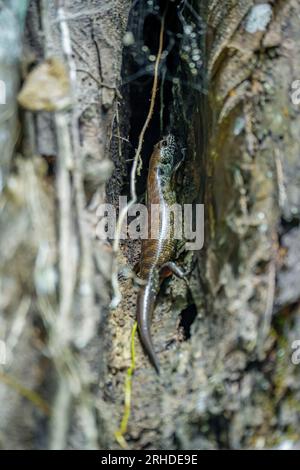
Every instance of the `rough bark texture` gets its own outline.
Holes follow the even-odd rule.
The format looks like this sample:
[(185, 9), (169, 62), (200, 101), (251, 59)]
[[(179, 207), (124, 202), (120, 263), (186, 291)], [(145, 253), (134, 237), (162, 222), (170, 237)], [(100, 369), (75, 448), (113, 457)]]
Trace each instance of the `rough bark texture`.
[[(96, 448), (105, 446), (106, 433), (102, 431), (106, 417), (99, 389), (99, 379), (103, 374), (102, 343), (99, 338), (110, 298), (111, 249), (95, 238), (95, 209), (105, 196), (105, 184), (113, 169), (108, 154), (113, 124), (116, 114), (116, 99), (120, 76), (122, 53), (122, 40), (127, 24), (129, 2), (70, 1), (62, 2), (31, 0), (28, 13), (23, 60), (26, 81), (27, 71), (48, 58), (56, 57), (72, 75), (76, 69), (76, 83), (71, 83), (73, 104), (70, 110), (57, 113), (40, 112), (32, 115), (28, 110), (23, 117), (24, 131), (20, 154), (15, 156), (14, 168), (1, 195), (1, 337), (7, 345), (7, 364), (2, 366), (0, 390), (2, 406), (0, 420), (2, 448)], [(28, 107), (42, 103), (43, 85), (31, 81), (27, 98)], [(3, 148), (2, 168), (6, 168), (10, 149)], [(16, 90), (7, 105), (16, 100)], [(72, 55), (68, 51), (70, 34)]]
[[(265, 3), (248, 0), (196, 1), (191, 5), (202, 17), (207, 30), (195, 37), (203, 58), (203, 74), (192, 74), (184, 51), (189, 31), (186, 27), (179, 51), (181, 59), (173, 68), (181, 79), (172, 85), (172, 100), (166, 104), (171, 124), (186, 150), (186, 164), (179, 184), (182, 202), (205, 202), (205, 244), (200, 253), (182, 255), (179, 261), (184, 267), (193, 266), (188, 289), (184, 280), (174, 278), (166, 281), (159, 294), (151, 331), (163, 370), (158, 379), (136, 337), (136, 366), (132, 386), (132, 405), (126, 440), (130, 449), (198, 449), (288, 447), (299, 445), (299, 367), (291, 362), (293, 340), (300, 339), (299, 306), (299, 242), (300, 180), (299, 107), (291, 103), (291, 83), (300, 77), (300, 5), (296, 0)], [(69, 21), (57, 16), (56, 2), (31, 0), (27, 20), (25, 50), (31, 67), (47, 58), (58, 57), (69, 70), (77, 69), (76, 82), (71, 84), (73, 104), (70, 111), (32, 114), (28, 110), (22, 118), (24, 136), (1, 198), (1, 234), (0, 253), (1, 295), (0, 338), (7, 342), (7, 365), (0, 368), (0, 400), (7, 405), (0, 410), (0, 447), (5, 448), (120, 448), (114, 436), (123, 414), (125, 375), (130, 362), (130, 336), (135, 316), (136, 288), (131, 278), (120, 276), (121, 304), (114, 310), (107, 309), (111, 296), (111, 247), (95, 238), (96, 206), (105, 200), (105, 184), (112, 173), (111, 159), (116, 167), (106, 188), (108, 200), (115, 202), (129, 179), (126, 159), (131, 153), (127, 139), (134, 100), (126, 87), (119, 94), (123, 40), (131, 2), (125, 0), (58, 2)], [(118, 258), (122, 274), (139, 259), (139, 242), (123, 242)], [(66, 52), (66, 24), (70, 33), (73, 57)], [(7, 171), (10, 151), (4, 150), (3, 171)], [(192, 23), (187, 14), (183, 27)], [(143, 21), (143, 8), (139, 9), (139, 21)]]
[[(133, 403), (128, 435), (133, 448), (161, 448), (174, 449), (291, 447), (298, 442), (299, 368), (291, 362), (293, 341), (299, 337), (299, 293), (296, 248), (299, 237), (299, 190), (297, 164), (299, 157), (299, 145), (296, 138), (298, 109), (291, 103), (290, 86), (299, 74), (297, 56), (299, 22), (297, 2), (278, 2), (256, 10), (252, 1), (232, 2), (203, 2), (201, 11), (207, 24), (206, 49), (207, 97), (195, 93), (193, 97), (180, 87), (174, 89), (173, 113), (180, 113), (182, 126), (187, 127), (188, 159), (187, 167), (190, 178), (195, 180), (194, 171), (200, 173), (200, 199), (204, 198), (206, 215), (204, 248), (198, 257), (199, 276), (195, 270), (190, 281), (191, 293), (187, 294), (183, 281), (173, 279), (160, 295), (153, 323), (153, 334), (163, 368), (161, 381), (157, 378), (137, 345), (137, 367), (133, 384)], [(114, 363), (113, 385), (119, 401), (122, 396), (119, 370), (127, 364), (129, 329), (126, 311), (134, 315), (135, 297), (124, 294), (125, 303), (111, 319), (115, 345), (110, 353), (110, 364)], [(193, 303), (197, 309), (197, 316), (191, 327), (191, 337), (183, 342), (178, 330), (182, 316), (191, 315)], [(195, 105), (191, 114), (191, 100)]]

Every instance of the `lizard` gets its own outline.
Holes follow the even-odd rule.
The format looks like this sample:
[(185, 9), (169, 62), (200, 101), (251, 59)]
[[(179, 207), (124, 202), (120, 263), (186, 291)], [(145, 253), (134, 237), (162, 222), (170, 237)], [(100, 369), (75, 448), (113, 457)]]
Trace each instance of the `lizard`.
[(148, 226), (151, 230), (151, 211), (154, 205), (159, 205), (160, 216), (159, 223), (155, 229), (155, 237), (142, 240), (140, 267), (140, 277), (144, 281), (144, 285), (140, 288), (137, 299), (137, 321), (141, 342), (149, 358), (157, 373), (159, 374), (159, 362), (153, 346), (150, 330), (151, 320), (154, 309), (156, 298), (158, 294), (162, 278), (161, 274), (164, 270), (164, 278), (168, 274), (173, 273), (180, 277), (184, 277), (185, 273), (172, 261), (176, 256), (178, 250), (179, 240), (174, 239), (174, 230), (168, 209), (176, 202), (175, 181), (174, 177), (183, 159), (176, 163), (178, 150), (174, 136), (169, 134), (157, 144), (155, 146), (150, 159), (147, 183), (147, 194)]

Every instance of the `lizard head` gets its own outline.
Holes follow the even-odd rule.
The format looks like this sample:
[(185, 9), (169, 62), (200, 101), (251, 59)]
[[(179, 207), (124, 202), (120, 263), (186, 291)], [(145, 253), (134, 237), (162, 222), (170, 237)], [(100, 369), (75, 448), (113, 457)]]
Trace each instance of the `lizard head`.
[(160, 150), (160, 160), (162, 164), (166, 164), (170, 166), (172, 168), (176, 162), (176, 158), (177, 146), (175, 138), (173, 135), (170, 134), (165, 137), (159, 142), (158, 146)]

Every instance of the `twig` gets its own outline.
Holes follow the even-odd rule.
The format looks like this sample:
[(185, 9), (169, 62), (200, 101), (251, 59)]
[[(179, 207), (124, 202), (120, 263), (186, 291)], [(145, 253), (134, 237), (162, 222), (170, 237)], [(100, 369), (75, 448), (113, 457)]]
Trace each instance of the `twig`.
[[(76, 276), (74, 263), (70, 262), (74, 259), (74, 254), (71, 249), (73, 245), (72, 226), (72, 194), (71, 171), (73, 168), (73, 156), (67, 117), (64, 113), (55, 113), (55, 123), (58, 148), (57, 179), (57, 190), (59, 205), (59, 308), (59, 314), (57, 320), (57, 324), (53, 325), (56, 335), (52, 336), (54, 352), (54, 359), (59, 369), (61, 356), (66, 348), (70, 345), (72, 330), (72, 316), (73, 296)], [(53, 409), (53, 413), (50, 426), (50, 449), (60, 450), (65, 448), (69, 424), (71, 403), (71, 393), (69, 385), (63, 375), (58, 373), (58, 389), (54, 400)]]
[(122, 97), (116, 86), (110, 85), (107, 84), (100, 80), (96, 77), (90, 71), (83, 69), (81, 69), (77, 68), (76, 71), (78, 72), (85, 73), (88, 75), (101, 87), (107, 88), (115, 91), (119, 99), (122, 99)]
[[(76, 345), (82, 345), (88, 336), (87, 331), (94, 331), (91, 319), (94, 313), (91, 284), (92, 280), (92, 263), (89, 242), (84, 220), (84, 196), (81, 175), (81, 152), (78, 125), (78, 118), (75, 107), (76, 101), (76, 65), (72, 55), (72, 48), (69, 28), (65, 20), (64, 5), (64, 0), (57, 0), (59, 22), (61, 37), (61, 45), (68, 68), (73, 107), (71, 113), (57, 112), (54, 116), (57, 139), (58, 154), (57, 175), (57, 189), (59, 205), (59, 294), (59, 314), (55, 315), (46, 297), (39, 297), (39, 304), (44, 318), (50, 329), (49, 349), (58, 373), (58, 387), (53, 405), (53, 412), (50, 425), (50, 439), (49, 448), (54, 449), (63, 449), (66, 445), (70, 419), (70, 413), (73, 396), (80, 394), (80, 403), (92, 410), (92, 404), (84, 397), (84, 386), (88, 380), (71, 350), (71, 342), (76, 342), (74, 323), (72, 312), (76, 278), (79, 270), (79, 285), (81, 297), (80, 311), (86, 315), (82, 327), (78, 329), (79, 333), (79, 340)], [(51, 40), (52, 31), (49, 23), (50, 9), (48, 0), (42, 0), (42, 18), (45, 35), (45, 53), (46, 57), (54, 53)], [(80, 252), (80, 258), (76, 257), (77, 253), (74, 242), (76, 241), (73, 201), (75, 199), (76, 219), (78, 225)], [(89, 443), (89, 437), (97, 433), (97, 427), (91, 429), (83, 429), (89, 447), (95, 446), (95, 440)]]
[(119, 102), (117, 102), (116, 105), (116, 119), (117, 129), (118, 147), (118, 151), (119, 159), (121, 162), (122, 156), (122, 146), (121, 141), (120, 128), (119, 111)]
[[(125, 142), (130, 144), (130, 142), (128, 138), (123, 137), (120, 135), (113, 134), (113, 137), (115, 137), (124, 141)], [(133, 161), (133, 159), (128, 159), (130, 160), (126, 160), (129, 161)]]
[(284, 181), (284, 174), (283, 172), (282, 163), (279, 150), (276, 148), (274, 148), (274, 152), (276, 171), (277, 176), (278, 194), (278, 198), (279, 206), (282, 210), (283, 209), (286, 203), (287, 199), (286, 191)]
[[(84, 8), (84, 11), (79, 12), (77, 13), (65, 15), (63, 21), (66, 22), (80, 19), (85, 17), (89, 17), (107, 13), (110, 9), (110, 5), (105, 6), (107, 7), (102, 6), (99, 8), (92, 9), (88, 9)], [(58, 16), (52, 23), (54, 24), (59, 23), (63, 20)]]
[(152, 89), (150, 105), (147, 117), (144, 124), (139, 137), (138, 146), (136, 151), (135, 158), (133, 166), (131, 173), (131, 193), (132, 199), (136, 199), (136, 175), (141, 169), (142, 164), (141, 155), (142, 147), (145, 133), (148, 126), (151, 120), (153, 114), (158, 87), (159, 65), (160, 64), (163, 47), (163, 41), (165, 18), (165, 14), (164, 14), (161, 21), (161, 25), (159, 39), (159, 47), (155, 63), (154, 72), (154, 77)]
[(24, 296), (21, 301), (17, 309), (16, 313), (15, 318), (6, 341), (7, 354), (8, 360), (7, 359), (8, 365), (13, 356), (13, 352), (15, 348), (18, 343), (22, 333), (26, 324), (27, 315), (29, 311), (31, 303), (31, 300), (29, 296)]
[(73, 150), (75, 156), (73, 174), (74, 179), (75, 201), (77, 212), (77, 221), (79, 230), (80, 254), (80, 267), (81, 311), (84, 312), (84, 322), (79, 341), (79, 346), (83, 347), (90, 338), (94, 330), (96, 317), (93, 318), (95, 310), (92, 295), (92, 278), (93, 266), (91, 248), (85, 217), (85, 202), (81, 168), (82, 162), (82, 156), (79, 133), (78, 120), (78, 116), (75, 110), (77, 99), (76, 93), (77, 83), (77, 75), (76, 64), (72, 54), (72, 46), (68, 24), (64, 20), (65, 14), (61, 5), (58, 11), (58, 15), (60, 22), (63, 49), (69, 69), (73, 107), (71, 115), (72, 117), (71, 127)]
[(61, 377), (59, 381), (58, 388), (55, 399), (51, 420), (51, 431), (50, 450), (59, 450), (64, 447), (66, 442), (66, 438), (69, 426), (69, 419), (65, 419), (70, 415), (71, 399), (72, 399), (71, 392), (69, 385), (67, 381), (64, 377)]
[(125, 396), (124, 411), (120, 426), (120, 427), (115, 433), (115, 437), (117, 441), (122, 448), (129, 448), (123, 436), (127, 433), (128, 422), (130, 417), (131, 407), (132, 383), (132, 379), (135, 368), (135, 337), (137, 329), (137, 322), (135, 322), (132, 329), (131, 336), (131, 364), (127, 371), (127, 374), (125, 382)]
[[(52, 419), (50, 448), (64, 448), (66, 441), (72, 396), (72, 390), (70, 381), (71, 377), (78, 383), (78, 394), (81, 390), (84, 382), (81, 371), (76, 365), (70, 350), (70, 340), (77, 341), (78, 347), (83, 347), (89, 339), (93, 333), (96, 319), (96, 311), (94, 307), (92, 284), (92, 255), (84, 215), (84, 198), (81, 168), (81, 151), (78, 124), (78, 117), (75, 109), (76, 103), (76, 65), (72, 55), (72, 47), (69, 29), (65, 17), (63, 0), (58, 0), (58, 17), (60, 21), (62, 48), (68, 66), (73, 106), (71, 113), (71, 138), (67, 127), (64, 131), (65, 143), (61, 138), (60, 142), (59, 153), (60, 168), (58, 178), (64, 179), (58, 189), (61, 196), (66, 191), (68, 192), (66, 200), (61, 200), (60, 225), (60, 271), (61, 275), (60, 318), (60, 327), (63, 337), (63, 346), (61, 354), (66, 354), (64, 348), (69, 348), (69, 358), (61, 357), (61, 365), (58, 360), (59, 373), (59, 386), (55, 401), (55, 412)], [(78, 334), (77, 338), (71, 338), (67, 333), (66, 326), (69, 322), (69, 332), (73, 331), (71, 318), (76, 268), (79, 266), (80, 312), (84, 314), (84, 319)], [(74, 195), (75, 196), (76, 218), (78, 225), (80, 252), (80, 258), (70, 271), (70, 261), (75, 255), (71, 252), (72, 242), (71, 210), (72, 204), (72, 189), (68, 170), (72, 170)], [(63, 123), (68, 125), (67, 114), (56, 113), (56, 122), (58, 130), (62, 128)], [(94, 423), (90, 419), (88, 424), (93, 425), (93, 429), (83, 429), (88, 441), (89, 437), (98, 434)], [(66, 365), (69, 366), (70, 378), (66, 378), (64, 369)], [(87, 442), (89, 447), (96, 447), (94, 438), (92, 443)], [(90, 408), (93, 405), (84, 404)], [(69, 246), (65, 246), (68, 239)], [(68, 168), (68, 162), (72, 164)]]
[(50, 406), (48, 404), (39, 394), (31, 390), (24, 386), (18, 381), (13, 377), (0, 371), (0, 381), (4, 383), (16, 391), (20, 395), (28, 400), (32, 403), (44, 413), (48, 416), (50, 416), (51, 412)]

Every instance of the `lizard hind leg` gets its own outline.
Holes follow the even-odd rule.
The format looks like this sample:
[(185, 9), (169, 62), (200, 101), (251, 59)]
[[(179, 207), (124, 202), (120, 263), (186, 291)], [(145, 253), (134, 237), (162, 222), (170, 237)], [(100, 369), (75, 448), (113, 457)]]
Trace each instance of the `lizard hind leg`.
[[(169, 261), (171, 262), (167, 262), (161, 267), (162, 273), (167, 272), (175, 274), (176, 276), (184, 280), (189, 273), (183, 270), (174, 262)], [(163, 276), (166, 277), (168, 276)]]

